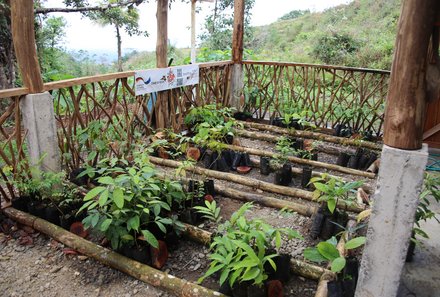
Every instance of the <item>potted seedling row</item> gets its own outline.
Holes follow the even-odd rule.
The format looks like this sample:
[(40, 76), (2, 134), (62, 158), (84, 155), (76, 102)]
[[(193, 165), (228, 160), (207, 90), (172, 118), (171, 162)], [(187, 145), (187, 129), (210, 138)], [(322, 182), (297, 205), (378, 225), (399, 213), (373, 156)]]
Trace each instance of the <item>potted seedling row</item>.
[(307, 117), (311, 116), (311, 112), (309, 111), (303, 111), (300, 113), (291, 113), (285, 112), (283, 116), (281, 117), (272, 117), (269, 124), (283, 128), (289, 128), (297, 130), (313, 129), (317, 127), (314, 124), (307, 120)]
[(354, 154), (352, 154), (345, 152), (340, 152), (339, 157), (338, 155), (337, 165), (350, 168), (362, 170), (366, 170), (370, 167), (373, 162), (377, 160), (377, 154), (371, 151), (362, 148), (358, 148)]
[(103, 234), (113, 249), (122, 253), (127, 256), (160, 269), (165, 263), (168, 256), (168, 249), (176, 244), (180, 233), (184, 227), (177, 218), (178, 212), (185, 208), (185, 204), (188, 196), (185, 192), (180, 182), (168, 180), (162, 180), (157, 177), (154, 167), (150, 164), (146, 155), (139, 153), (134, 158), (133, 164), (122, 167), (118, 166), (120, 160), (111, 160), (109, 167), (106, 162), (106, 170), (96, 169), (101, 175), (98, 180), (98, 185), (89, 191), (84, 198), (84, 204), (80, 210), (87, 210), (87, 217), (83, 220), (85, 228), (94, 230)]
[(290, 268), (288, 264), (290, 260), (289, 255), (280, 255), (275, 251), (280, 248), (282, 241), (281, 237), (286, 235), (288, 239), (301, 237), (298, 232), (290, 229), (280, 228), (274, 228), (260, 219), (246, 219), (245, 213), (252, 208), (252, 204), (246, 203), (232, 215), (230, 219), (219, 226), (210, 248), (211, 252), (209, 258), (211, 262), (204, 276), (200, 278), (199, 282), (210, 276), (218, 278), (220, 287), (219, 291), (227, 295), (235, 297), (255, 297), (278, 296), (282, 290), (282, 285), (289, 280)]
[(355, 196), (350, 194), (354, 194), (356, 189), (362, 185), (362, 181), (349, 182), (345, 182), (337, 178), (328, 176), (324, 174), (320, 177), (311, 178), (311, 182), (316, 190), (313, 193), (315, 199), (322, 203), (317, 212), (314, 214), (310, 234), (312, 238), (317, 238), (328, 239), (342, 231), (340, 226), (344, 227), (348, 220), (348, 215), (345, 211), (335, 208), (340, 200), (346, 204), (354, 203), (355, 199)]
[[(329, 263), (331, 271), (335, 272), (337, 276), (337, 280), (330, 281), (327, 285), (329, 297), (353, 297), (356, 289), (356, 285), (358, 277), (359, 265), (357, 258), (350, 256), (350, 252), (364, 245), (366, 238), (364, 237), (356, 237), (346, 242), (344, 246), (345, 251), (342, 256), (337, 248), (337, 241), (336, 237), (332, 237), (329, 239), (319, 243), (314, 248), (306, 248), (304, 251), (304, 258), (317, 263)], [(348, 257), (344, 256), (348, 253)]]

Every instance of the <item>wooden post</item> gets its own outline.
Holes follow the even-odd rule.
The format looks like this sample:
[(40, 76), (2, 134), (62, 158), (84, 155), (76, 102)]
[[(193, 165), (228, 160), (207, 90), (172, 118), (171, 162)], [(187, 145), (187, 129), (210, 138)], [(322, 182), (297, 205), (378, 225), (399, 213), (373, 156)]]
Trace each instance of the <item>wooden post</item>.
[[(168, 33), (168, 0), (157, 0), (157, 33), (156, 56), (156, 64), (158, 68), (163, 68), (167, 67), (167, 55)], [(158, 93), (155, 111), (156, 119), (156, 128), (166, 128), (169, 117), (168, 116), (168, 91), (162, 91)]]
[(42, 93), (44, 88), (37, 56), (35, 40), (34, 23), (34, 12), (33, 1), (25, 0), (15, 0), (11, 2), (11, 23), (13, 40), (16, 56), (24, 85), (29, 89), (29, 93)]
[(432, 0), (423, 1), (405, 0), (403, 4), (395, 47), (396, 49), (392, 68), (385, 115), (384, 134), (384, 143), (389, 146), (402, 149), (420, 149), (422, 145), (423, 128), (427, 95), (426, 88), (426, 74), (428, 55), (427, 56), (429, 42), (439, 5), (438, 1)]
[(196, 36), (195, 29), (196, 31), (195, 25), (196, 27), (196, 4), (197, 0), (191, 0), (191, 62), (192, 64), (196, 63)]
[(232, 52), (232, 60), (234, 64), (232, 68), (231, 81), (230, 106), (235, 108), (240, 109), (240, 99), (242, 91), (243, 85), (243, 67), (242, 63), (243, 57), (243, 47), (244, 25), (244, 0), (234, 0), (234, 22), (233, 29)]
[(396, 296), (413, 226), (428, 157), (428, 150), (426, 145), (422, 146), (423, 123), (426, 103), (428, 96), (427, 75), (428, 49), (429, 41), (433, 30), (434, 18), (440, 9), (440, 3), (436, 0), (419, 1), (415, 0), (404, 0), (400, 18), (390, 82), (385, 119), (384, 145), (381, 156), (381, 165), (374, 198), (374, 203), (367, 231), (367, 241), (364, 249), (355, 297), (366, 297)]

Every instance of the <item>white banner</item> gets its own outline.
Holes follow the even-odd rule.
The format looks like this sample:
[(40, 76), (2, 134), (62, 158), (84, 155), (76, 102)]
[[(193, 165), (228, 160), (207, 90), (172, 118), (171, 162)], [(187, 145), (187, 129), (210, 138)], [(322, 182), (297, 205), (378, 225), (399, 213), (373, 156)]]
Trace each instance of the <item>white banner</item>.
[(176, 88), (189, 85), (194, 85), (199, 83), (199, 65), (195, 64), (193, 65), (189, 65), (155, 69), (150, 70), (138, 71), (135, 72), (135, 94), (140, 95)]

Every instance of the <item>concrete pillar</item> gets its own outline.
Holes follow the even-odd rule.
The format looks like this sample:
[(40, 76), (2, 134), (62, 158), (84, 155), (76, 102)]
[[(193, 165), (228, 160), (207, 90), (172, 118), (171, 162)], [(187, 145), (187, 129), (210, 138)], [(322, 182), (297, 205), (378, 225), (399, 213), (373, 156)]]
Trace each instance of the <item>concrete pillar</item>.
[(230, 92), (230, 105), (231, 107), (235, 107), (237, 110), (241, 110), (241, 102), (240, 104), (241, 95), (243, 91), (243, 65), (241, 64), (235, 64), (233, 65), (232, 66), (231, 81)]
[(59, 153), (56, 129), (56, 125), (54, 113), (53, 98), (47, 91), (43, 93), (33, 94), (28, 94), (25, 98), (21, 99), (20, 104), (24, 129), (27, 133), (27, 143), (31, 165), (35, 165), (39, 164), (40, 169), (45, 171), (50, 170), (56, 172), (61, 171), (60, 157)]
[(419, 150), (402, 150), (390, 147), (385, 145), (382, 151), (380, 168), (376, 191), (374, 197), (374, 204), (368, 227), (366, 245), (364, 249), (355, 297), (389, 297), (396, 296), (411, 234), (414, 222), (414, 217), (423, 183), (424, 171), (427, 163), (428, 153), (426, 144)]

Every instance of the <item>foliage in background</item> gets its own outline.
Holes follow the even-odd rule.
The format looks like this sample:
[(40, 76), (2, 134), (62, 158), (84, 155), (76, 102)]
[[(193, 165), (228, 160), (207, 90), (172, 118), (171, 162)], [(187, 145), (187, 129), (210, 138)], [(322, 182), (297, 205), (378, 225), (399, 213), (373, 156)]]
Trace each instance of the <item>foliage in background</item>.
[[(385, 69), (390, 69), (391, 65), (398, 20), (400, 13), (401, 0), (358, 0), (346, 5), (342, 5), (328, 9), (323, 12), (306, 14), (295, 19), (279, 21), (268, 25), (255, 28), (253, 41), (250, 47), (261, 60), (268, 60), (313, 63), (324, 63), (358, 67)], [(330, 58), (325, 61), (313, 54), (319, 49), (321, 41), (324, 37), (330, 37), (335, 35), (340, 36), (346, 36), (355, 43), (350, 43), (349, 48), (354, 46), (358, 49), (344, 55), (334, 55), (334, 60)], [(334, 48), (326, 48), (331, 52), (338, 52), (338, 45)], [(331, 57), (330, 54), (323, 57)]]
[(293, 10), (279, 18), (278, 20), (280, 21), (285, 20), (292, 20), (304, 15), (310, 13), (310, 10)]
[[(233, 25), (234, 20), (233, 17), (233, 10), (234, 0), (215, 0), (215, 6), (213, 12), (206, 17), (204, 28), (205, 30), (200, 37), (201, 38), (203, 47), (207, 47), (213, 50), (225, 50), (231, 48)], [(245, 0), (244, 38), (244, 46), (247, 47), (247, 45), (252, 38), (253, 29), (250, 25), (251, 15), (251, 11), (256, 0)]]
[(415, 236), (419, 236), (423, 238), (429, 238), (429, 235), (423, 230), (420, 225), (421, 221), (426, 221), (430, 219), (435, 219), (439, 224), (440, 221), (437, 217), (438, 213), (433, 210), (431, 206), (432, 202), (440, 203), (440, 175), (430, 173), (426, 173), (425, 176), (423, 188), (422, 193), (420, 194), (418, 207), (416, 211), (415, 220), (415, 226), (413, 229)]
[[(103, 26), (112, 25), (115, 29), (116, 36), (117, 42), (117, 49), (118, 57), (117, 66), (118, 64), (117, 71), (123, 71), (122, 62), (122, 44), (121, 29), (124, 29), (129, 36), (138, 35), (148, 36), (148, 33), (139, 29), (139, 14), (138, 9), (133, 6), (127, 7), (118, 7), (103, 11), (91, 12), (86, 15), (93, 21)], [(104, 5), (114, 3), (116, 2), (113, 0), (108, 0), (103, 3)]]

